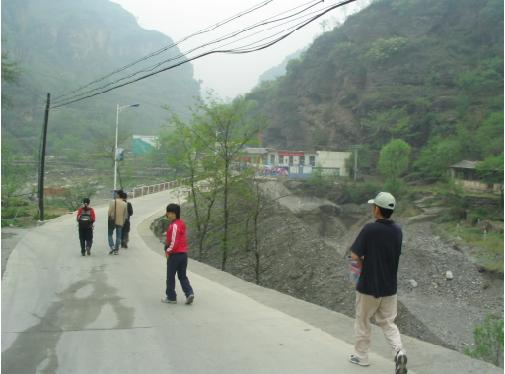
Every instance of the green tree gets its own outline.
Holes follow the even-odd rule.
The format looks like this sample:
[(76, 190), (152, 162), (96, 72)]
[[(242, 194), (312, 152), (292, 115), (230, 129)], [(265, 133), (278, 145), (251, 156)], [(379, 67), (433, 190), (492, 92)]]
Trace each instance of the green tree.
[(179, 128), (179, 140), (185, 139), (185, 156), (179, 159), (185, 158), (186, 168), (193, 168), (196, 173), (200, 167), (201, 173), (189, 178), (194, 180), (192, 189), (197, 190), (200, 181), (204, 181), (208, 188), (218, 191), (222, 209), (221, 218), (214, 217), (222, 228), (222, 232), (220, 236), (222, 261), (221, 268), (225, 270), (228, 256), (229, 234), (231, 227), (230, 213), (232, 208), (231, 203), (231, 196), (237, 193), (239, 182), (251, 172), (249, 168), (241, 168), (232, 171), (232, 165), (242, 156), (245, 145), (256, 145), (259, 132), (266, 124), (264, 120), (256, 118), (249, 118), (245, 115), (247, 108), (247, 99), (239, 98), (230, 103), (225, 103), (215, 97), (211, 91), (205, 101), (199, 98), (193, 110), (192, 118), (187, 126), (172, 115), (172, 120)]
[[(1, 80), (9, 84), (15, 85), (19, 85), (19, 81), (21, 70), (17, 61), (9, 61), (9, 57), (7, 53), (1, 52)], [(11, 99), (7, 95), (2, 92), (1, 96), (2, 104), (2, 109), (9, 108), (13, 106)], [(6, 42), (3, 38), (1, 42)]]
[(362, 120), (363, 125), (368, 129), (374, 146), (378, 149), (382, 147), (390, 141), (395, 138), (407, 139), (418, 134), (411, 131), (413, 126), (407, 113), (407, 107), (405, 106), (398, 108), (395, 105), (392, 109), (385, 111), (373, 111), (367, 116), (369, 117)]
[(344, 163), (347, 170), (350, 176), (354, 176), (354, 172), (355, 154), (356, 150), (358, 152), (357, 157), (358, 155), (357, 165), (358, 170), (365, 166), (370, 166), (371, 154), (370, 149), (368, 145), (362, 145), (358, 150), (354, 149), (346, 150), (352, 153), (349, 158), (345, 159)]
[[(107, 163), (112, 171), (110, 175), (113, 176), (114, 172), (115, 150), (115, 137), (102, 134), (101, 133), (93, 144), (93, 149), (90, 151), (91, 155), (91, 159), (99, 161), (103, 161)], [(121, 145), (126, 143), (127, 140), (131, 138), (131, 134), (124, 132), (120, 132), (118, 136), (118, 148), (121, 148)], [(119, 176), (122, 168), (122, 161), (118, 161), (117, 165), (118, 171)], [(122, 188), (121, 177), (119, 180), (120, 188)]]
[(245, 180), (246, 185), (240, 191), (240, 197), (243, 197), (248, 204), (247, 207), (247, 211), (246, 226), (244, 231), (245, 239), (245, 247), (247, 251), (251, 246), (255, 261), (255, 267), (254, 271), (256, 284), (260, 284), (261, 256), (262, 254), (260, 250), (259, 239), (260, 241), (259, 225), (261, 212), (269, 205), (274, 202), (291, 194), (283, 195), (273, 199), (268, 198), (262, 190), (267, 178), (264, 176), (252, 172), (249, 179)]
[(396, 139), (391, 141), (389, 144), (382, 148), (379, 159), (378, 166), (380, 173), (385, 177), (386, 181), (385, 188), (394, 194), (401, 194), (401, 184), (400, 175), (407, 169), (409, 161), (409, 156), (412, 148), (407, 143), (400, 139)]
[(504, 118), (504, 111), (491, 112), (481, 124), (478, 129), (474, 140), (477, 144), (481, 152), (480, 156), (483, 158), (487, 156), (496, 156), (503, 152), (504, 146), (504, 134), (503, 130)]
[(495, 157), (491, 156), (484, 159), (484, 161), (480, 162), (476, 165), (476, 169), (478, 174), (484, 182), (489, 183), (500, 183), (503, 187), (504, 177), (504, 154), (502, 151), (501, 155)]
[(20, 156), (14, 154), (11, 144), (7, 143), (6, 141), (2, 141), (1, 152), (1, 183), (2, 189), (1, 193), (2, 197), (2, 204), (8, 204), (8, 200), (16, 195), (25, 185), (29, 179), (30, 171), (26, 165), (21, 162), (22, 161)]
[[(192, 205), (195, 216), (195, 223), (197, 228), (199, 261), (202, 259), (204, 244), (209, 232), (212, 227), (213, 209), (220, 192), (219, 187), (214, 185), (214, 180), (207, 170), (212, 169), (212, 157), (206, 157), (206, 145), (198, 141), (199, 138), (193, 136), (192, 127), (198, 124), (192, 120), (199, 117), (194, 113), (193, 119), (187, 124), (181, 120), (177, 113), (171, 112), (171, 116), (168, 120), (173, 128), (172, 132), (164, 137), (164, 143), (169, 150), (166, 162), (177, 171), (181, 171), (182, 175), (179, 180), (188, 192), (188, 202)], [(163, 108), (170, 111), (169, 107), (166, 106)]]
[(83, 183), (70, 188), (66, 190), (62, 203), (69, 211), (74, 211), (78, 209), (82, 204), (83, 198), (87, 197), (91, 198), (97, 194), (97, 188), (87, 182), (83, 182)]
[(436, 178), (441, 179), (448, 171), (449, 166), (462, 160), (461, 144), (458, 140), (452, 137), (443, 140), (441, 136), (431, 138), (427, 146), (422, 149), (420, 155), (414, 163), (414, 165), (418, 170), (411, 174), (413, 176), (429, 178)]
[[(503, 88), (503, 59), (499, 57), (494, 57), (490, 59), (480, 61), (475, 69), (465, 68), (457, 77), (456, 81), (460, 88), (472, 94), (485, 94), (490, 91), (494, 91), (500, 88)], [(502, 82), (500, 86), (499, 82)]]
[(503, 365), (504, 333), (504, 319), (502, 315), (498, 317), (492, 314), (487, 314), (484, 319), (482, 325), (477, 325), (474, 330), (474, 334), (475, 348), (466, 347), (465, 353), (471, 357), (483, 360), (491, 363), (497, 366)]
[(60, 138), (55, 138), (52, 145), (54, 151), (56, 155), (66, 155), (69, 150), (77, 150), (81, 148), (82, 143), (83, 143), (81, 139), (77, 137), (72, 135), (65, 134)]

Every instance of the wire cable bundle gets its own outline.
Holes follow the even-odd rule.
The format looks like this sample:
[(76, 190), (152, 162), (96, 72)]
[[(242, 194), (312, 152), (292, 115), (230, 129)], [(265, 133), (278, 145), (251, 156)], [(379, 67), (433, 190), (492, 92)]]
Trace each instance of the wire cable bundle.
[[(166, 59), (136, 71), (128, 74), (126, 70), (136, 65), (172, 50), (176, 47), (194, 37), (204, 35), (254, 12), (274, 1), (275, 0), (266, 0), (256, 5), (205, 29), (199, 31), (137, 60), (75, 90), (57, 97), (52, 101), (51, 109), (60, 107), (123, 87), (205, 56), (218, 53), (235, 54), (243, 54), (258, 51), (269, 47), (279, 42), (332, 10), (355, 1), (351, 0), (340, 1), (329, 5), (323, 5), (324, 0), (312, 0), (244, 28), (239, 29), (189, 49), (185, 53), (179, 52)], [(255, 37), (263, 33), (264, 37), (240, 45), (236, 44)], [(117, 75), (109, 83), (102, 82), (115, 75)], [(123, 72), (128, 75), (116, 77)], [(101, 86), (93, 87), (101, 83)]]

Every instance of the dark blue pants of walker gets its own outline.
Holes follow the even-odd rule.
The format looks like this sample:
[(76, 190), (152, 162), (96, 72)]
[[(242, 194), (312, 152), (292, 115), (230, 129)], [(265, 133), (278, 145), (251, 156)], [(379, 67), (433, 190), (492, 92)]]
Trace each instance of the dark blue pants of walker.
[(167, 260), (167, 267), (166, 294), (168, 299), (173, 301), (177, 301), (177, 295), (175, 289), (175, 278), (176, 272), (184, 293), (186, 297), (193, 294), (193, 291), (186, 273), (188, 261), (188, 255), (186, 251), (181, 253), (175, 253), (171, 254)]

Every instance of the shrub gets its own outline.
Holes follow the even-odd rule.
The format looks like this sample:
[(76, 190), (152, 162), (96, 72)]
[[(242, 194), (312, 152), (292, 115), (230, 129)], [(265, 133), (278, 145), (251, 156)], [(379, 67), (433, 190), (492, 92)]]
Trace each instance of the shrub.
[(368, 61), (377, 63), (385, 61), (391, 57), (395, 55), (399, 54), (411, 48), (411, 43), (407, 38), (399, 37), (396, 37), (388, 39), (379, 39), (375, 42), (370, 50), (366, 53), (365, 57)]
[(82, 201), (85, 196), (91, 198), (97, 193), (97, 187), (91, 186), (87, 181), (82, 184), (68, 189), (62, 201), (63, 206), (70, 211), (76, 210), (82, 205)]
[(474, 339), (476, 347), (474, 348), (466, 348), (464, 353), (471, 357), (483, 360), (491, 363), (497, 366), (503, 366), (504, 332), (504, 320), (503, 316), (498, 317), (492, 314), (487, 314), (485, 317), (482, 325), (477, 325), (474, 330)]
[(367, 202), (371, 198), (375, 197), (379, 192), (383, 191), (383, 187), (380, 185), (372, 182), (368, 182), (360, 185), (348, 184), (344, 185), (344, 192), (346, 197), (344, 203), (348, 203), (363, 204)]
[(384, 190), (390, 193), (396, 197), (397, 198), (402, 194), (403, 190), (403, 185), (401, 179), (397, 178), (388, 178), (385, 184), (384, 185)]

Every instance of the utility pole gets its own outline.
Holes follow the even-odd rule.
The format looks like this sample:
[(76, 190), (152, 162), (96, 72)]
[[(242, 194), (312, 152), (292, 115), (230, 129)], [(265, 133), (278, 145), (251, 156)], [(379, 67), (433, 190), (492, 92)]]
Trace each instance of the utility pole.
[(358, 150), (360, 146), (361, 145), (352, 145), (351, 148), (355, 150), (354, 153), (354, 182), (356, 182), (357, 178), (358, 169), (357, 166), (358, 154)]
[(39, 181), (38, 191), (39, 205), (40, 221), (43, 222), (44, 220), (44, 204), (43, 200), (44, 196), (44, 178), (45, 152), (47, 133), (48, 120), (50, 101), (50, 93), (47, 93), (46, 107), (45, 112), (43, 130), (42, 141), (40, 153), (40, 158)]

